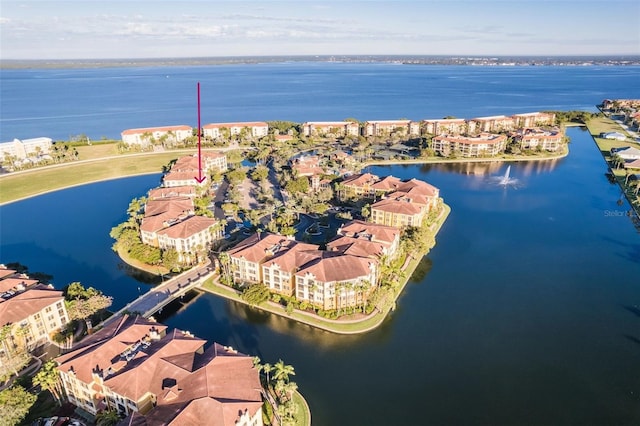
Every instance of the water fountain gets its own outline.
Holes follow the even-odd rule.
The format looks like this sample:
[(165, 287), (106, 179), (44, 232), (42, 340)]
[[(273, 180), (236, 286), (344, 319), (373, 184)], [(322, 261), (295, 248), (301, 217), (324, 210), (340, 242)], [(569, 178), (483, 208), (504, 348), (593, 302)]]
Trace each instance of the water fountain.
[(510, 177), (511, 166), (509, 165), (506, 170), (505, 174), (502, 176), (497, 176), (492, 178), (493, 182), (494, 182), (498, 185), (505, 187), (510, 186), (514, 186), (518, 183), (518, 179)]
[(506, 170), (505, 174), (501, 179), (499, 183), (502, 185), (506, 185), (510, 183), (510, 172), (511, 166), (509, 165)]

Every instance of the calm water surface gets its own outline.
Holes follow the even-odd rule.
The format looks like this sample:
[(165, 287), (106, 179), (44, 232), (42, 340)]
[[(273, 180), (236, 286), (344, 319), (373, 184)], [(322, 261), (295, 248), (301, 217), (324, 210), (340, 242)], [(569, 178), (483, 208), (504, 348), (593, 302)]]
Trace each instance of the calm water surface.
[[(272, 363), (281, 358), (297, 368), (295, 378), (310, 403), (316, 425), (557, 425), (640, 425), (640, 237), (625, 214), (628, 204), (618, 204), (620, 190), (606, 180), (604, 163), (589, 134), (579, 129), (570, 129), (571, 151), (567, 158), (545, 163), (511, 163), (511, 176), (519, 181), (505, 189), (494, 182), (506, 170), (507, 164), (449, 165), (373, 167), (370, 172), (425, 179), (438, 187), (452, 211), (429, 255), (425, 258), (398, 302), (398, 308), (379, 329), (361, 336), (337, 336), (208, 295), (198, 296), (177, 312), (162, 319), (167, 324), (234, 347)], [(268, 64), (247, 66), (7, 71), (0, 72), (0, 140), (46, 135), (57, 139), (84, 132), (93, 138), (118, 136), (123, 128), (173, 123), (195, 124), (195, 81), (203, 82), (203, 121), (357, 119), (467, 117), (558, 109), (591, 109), (604, 98), (640, 98), (639, 67), (530, 67), (526, 68), (432, 67), (356, 64)], [(35, 271), (52, 273), (57, 288), (78, 280), (114, 296), (117, 309), (154, 283), (124, 267), (110, 247), (109, 229), (125, 219), (128, 202), (159, 184), (159, 173), (72, 188), (0, 207), (0, 262), (20, 261)]]
[(392, 64), (283, 63), (249, 65), (41, 70), (1, 70), (0, 75), (0, 141), (48, 135), (56, 140), (83, 133), (95, 140), (104, 137), (119, 139), (122, 129), (177, 124), (196, 125), (196, 83), (201, 82), (203, 124), (208, 122), (286, 120), (302, 123), (306, 121), (338, 120), (353, 117), (362, 121), (405, 118), (419, 120), (449, 115), (463, 118), (532, 112), (542, 110), (595, 110), (594, 105), (606, 98), (640, 98), (640, 67), (498, 67), (398, 65)]
[[(374, 167), (371, 172), (424, 179), (438, 186), (453, 211), (437, 239), (437, 247), (427, 256), (400, 299), (398, 308), (380, 328), (362, 336), (337, 336), (204, 294), (162, 321), (173, 327), (189, 330), (205, 339), (220, 341), (273, 363), (281, 358), (297, 367), (296, 381), (309, 400), (317, 425), (358, 424), (638, 424), (640, 420), (640, 379), (637, 368), (640, 357), (640, 283), (640, 237), (624, 213), (628, 204), (618, 205), (620, 190), (605, 179), (603, 162), (588, 133), (571, 128), (571, 154), (565, 159), (542, 163), (512, 163), (511, 174), (519, 183), (505, 188), (495, 184), (495, 177), (505, 173), (506, 164)], [(128, 200), (157, 184), (159, 175), (147, 175), (69, 189), (2, 207), (2, 261), (22, 261), (34, 271), (51, 272), (58, 287), (75, 280), (95, 286), (114, 296), (118, 308), (137, 294), (137, 286), (145, 286), (125, 271), (110, 249), (109, 228), (124, 219)]]

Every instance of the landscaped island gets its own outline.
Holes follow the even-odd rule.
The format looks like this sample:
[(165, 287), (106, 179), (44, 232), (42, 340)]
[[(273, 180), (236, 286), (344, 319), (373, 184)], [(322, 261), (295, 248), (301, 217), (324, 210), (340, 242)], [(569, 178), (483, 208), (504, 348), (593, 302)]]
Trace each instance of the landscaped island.
[[(165, 166), (162, 186), (131, 202), (129, 209), (130, 219), (112, 230), (118, 253), (128, 261), (176, 272), (200, 263), (213, 254), (221, 274), (205, 286), (207, 290), (335, 332), (363, 332), (380, 323), (392, 307), (418, 262), (435, 243), (435, 235), (449, 213), (436, 187), (416, 179), (402, 180), (392, 176), (381, 177), (359, 171), (368, 161), (395, 161), (427, 159), (435, 156), (449, 160), (497, 158), (508, 150), (510, 155), (533, 154), (543, 157), (566, 154), (566, 140), (553, 113), (531, 113), (466, 120), (451, 118), (414, 122), (407, 120), (358, 122), (350, 118), (341, 122), (307, 122), (297, 126), (285, 122), (215, 123), (204, 125), (200, 135), (193, 135), (187, 125), (125, 130), (120, 150), (147, 150), (188, 145), (203, 137), (212, 146), (249, 146), (249, 158), (255, 162), (249, 168), (241, 164), (243, 158), (231, 152), (208, 152), (199, 156), (185, 156)], [(302, 142), (310, 146), (295, 156), (292, 149)], [(193, 179), (204, 170), (205, 180)]]

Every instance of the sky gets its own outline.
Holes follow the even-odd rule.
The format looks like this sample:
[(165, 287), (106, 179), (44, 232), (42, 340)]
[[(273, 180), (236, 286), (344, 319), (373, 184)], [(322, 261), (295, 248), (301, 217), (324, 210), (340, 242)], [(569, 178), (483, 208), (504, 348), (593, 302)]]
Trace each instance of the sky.
[(82, 0), (68, 1), (0, 0), (0, 59), (85, 59), (303, 55), (460, 55), (468, 56), (534, 55), (640, 55), (640, 0), (450, 0), (378, 1), (374, 0), (312, 1), (254, 1)]

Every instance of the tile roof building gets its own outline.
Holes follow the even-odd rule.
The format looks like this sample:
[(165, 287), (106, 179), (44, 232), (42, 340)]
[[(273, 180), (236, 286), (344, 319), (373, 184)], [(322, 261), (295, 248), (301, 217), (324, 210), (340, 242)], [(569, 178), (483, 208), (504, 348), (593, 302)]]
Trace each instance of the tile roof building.
[(398, 186), (397, 190), (386, 195), (379, 201), (371, 205), (371, 221), (374, 223), (394, 227), (421, 226), (423, 220), (429, 212), (436, 208), (439, 197), (439, 189), (425, 182), (415, 179), (411, 179)]
[(302, 124), (302, 132), (304, 136), (325, 136), (342, 137), (350, 135), (353, 136), (358, 136), (360, 127), (357, 122), (345, 121), (339, 122), (306, 122)]
[(507, 136), (500, 134), (481, 133), (476, 136), (465, 136), (443, 135), (436, 136), (432, 138), (432, 147), (437, 154), (447, 157), (454, 154), (464, 157), (471, 157), (494, 156), (502, 152), (506, 146)]
[(121, 134), (122, 141), (129, 145), (139, 145), (143, 147), (146, 147), (152, 143), (152, 140), (157, 140), (163, 137), (173, 138), (175, 142), (180, 142), (193, 135), (193, 130), (190, 126), (184, 125), (176, 125), (174, 126), (153, 127), (130, 129), (124, 130)]
[[(179, 158), (171, 168), (169, 172), (165, 174), (162, 180), (163, 187), (196, 186), (206, 186), (210, 180), (206, 176), (213, 171), (225, 172), (228, 167), (225, 153), (215, 152), (202, 152), (200, 160), (196, 154)], [(202, 175), (205, 179), (200, 183), (194, 178), (199, 177), (200, 171), (200, 167), (202, 167)]]
[(377, 284), (377, 267), (378, 263), (375, 259), (336, 252), (315, 250), (317, 251), (300, 251), (297, 256), (297, 261), (300, 266), (295, 274), (296, 288), (296, 298), (301, 301), (307, 301), (324, 310), (330, 310), (356, 306), (364, 303), (364, 301)]
[(429, 119), (422, 122), (424, 133), (433, 135), (450, 134), (456, 135), (466, 133), (467, 127), (467, 121), (464, 119)]
[(212, 123), (203, 126), (203, 132), (204, 136), (216, 139), (222, 137), (229, 137), (233, 135), (239, 135), (244, 133), (253, 138), (260, 138), (268, 135), (269, 128), (267, 122), (234, 122), (230, 123)]
[(529, 128), (528, 127), (519, 129), (512, 133), (511, 136), (513, 140), (519, 143), (522, 150), (529, 150), (538, 149), (553, 152), (559, 150), (563, 145), (564, 136), (559, 129), (555, 129)]
[(120, 424), (155, 425), (262, 425), (262, 400), (259, 374), (250, 357), (216, 343), (205, 349), (205, 341), (179, 330), (169, 330), (165, 326), (143, 318), (124, 315), (82, 341), (75, 349), (57, 358), (58, 369), (67, 399), (75, 405), (93, 414), (105, 409), (113, 409), (122, 415), (129, 416)]
[(362, 132), (363, 132), (363, 136), (390, 136), (394, 134), (405, 136), (418, 136), (420, 133), (420, 125), (418, 122), (414, 122), (410, 120), (379, 120), (377, 121), (369, 121), (365, 122)]
[[(64, 297), (62, 291), (54, 290), (52, 286), (41, 284), (36, 280), (32, 280), (27, 275), (21, 274), (0, 264), (0, 327), (10, 326), (13, 344), (23, 343), (29, 348), (36, 347), (49, 341), (51, 334), (63, 328), (70, 320), (64, 303)], [(4, 353), (0, 348), (0, 365)], [(19, 328), (22, 333), (17, 333)]]

